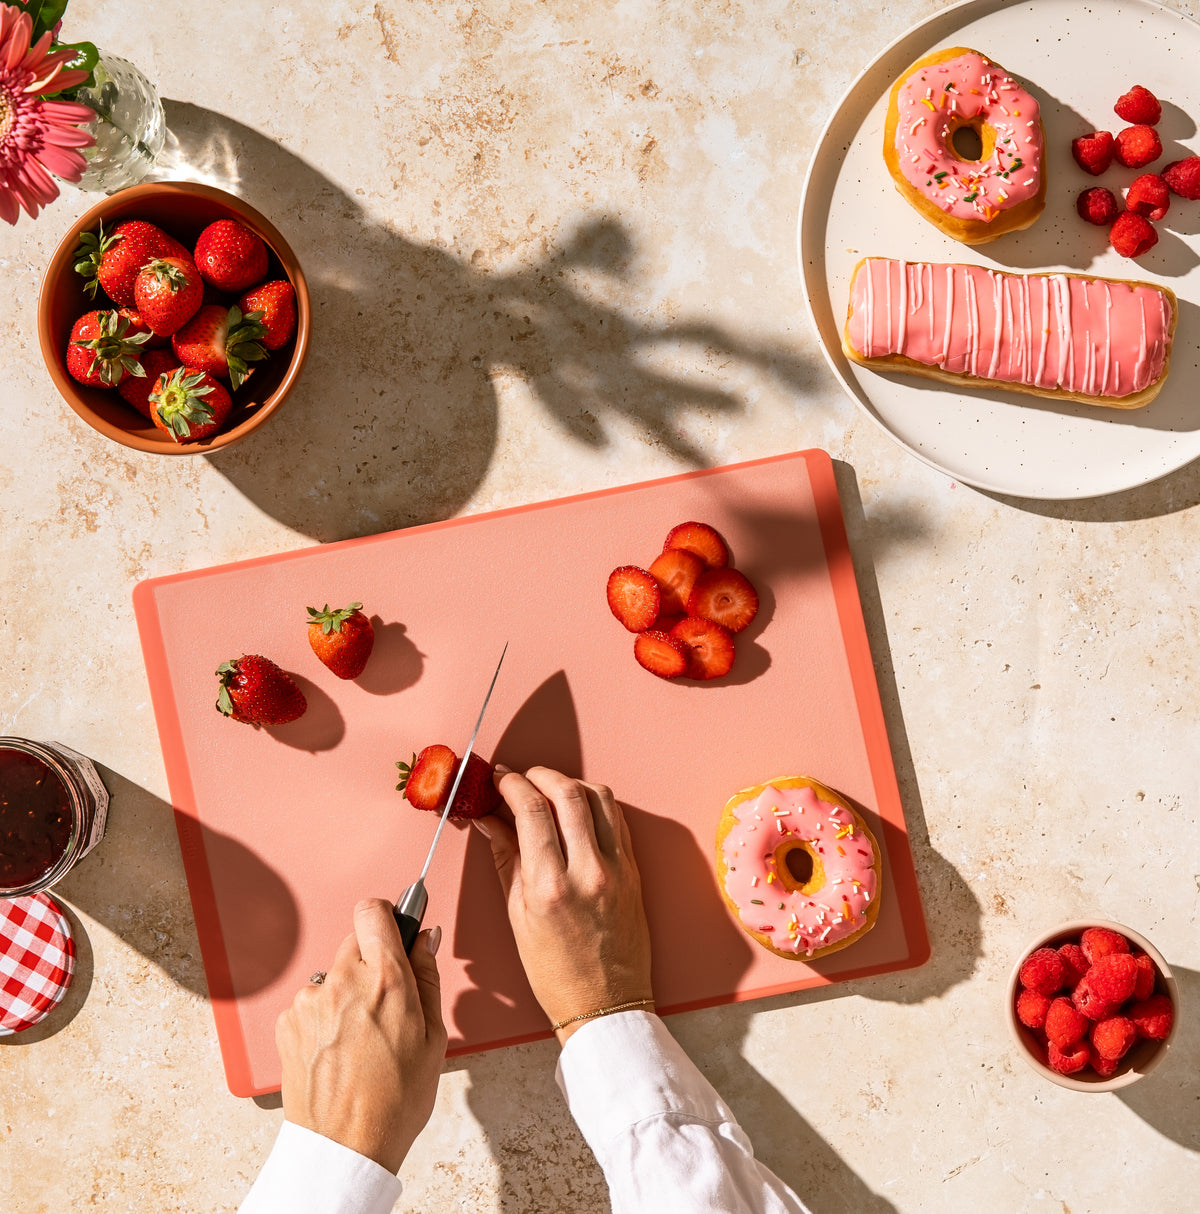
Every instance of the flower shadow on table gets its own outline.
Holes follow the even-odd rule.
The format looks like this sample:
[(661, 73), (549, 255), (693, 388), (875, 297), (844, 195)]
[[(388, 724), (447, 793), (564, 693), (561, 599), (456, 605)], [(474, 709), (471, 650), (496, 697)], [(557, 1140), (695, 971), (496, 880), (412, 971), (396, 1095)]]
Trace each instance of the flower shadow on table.
[(772, 345), (747, 340), (706, 322), (663, 323), (598, 301), (581, 281), (603, 279), (606, 294), (636, 295), (637, 253), (623, 224), (603, 214), (584, 222), (536, 262), (513, 270), (486, 269), (447, 250), (418, 242), (376, 219), (322, 173), (266, 136), (224, 116), (186, 103), (164, 103), (174, 142), (156, 175), (199, 179), (241, 195), (282, 229), (305, 269), (312, 299), (313, 339), (305, 372), (273, 423), (241, 444), (205, 457), (258, 506), (293, 529), (327, 542), (451, 517), (471, 499), (496, 455), (500, 378), (525, 384), (552, 426), (586, 451), (606, 448), (629, 426), (686, 468), (708, 466), (709, 458), (682, 428), (689, 414), (699, 410), (729, 421), (746, 412), (748, 392), (709, 368), (728, 363), (798, 394), (818, 378), (813, 361)]

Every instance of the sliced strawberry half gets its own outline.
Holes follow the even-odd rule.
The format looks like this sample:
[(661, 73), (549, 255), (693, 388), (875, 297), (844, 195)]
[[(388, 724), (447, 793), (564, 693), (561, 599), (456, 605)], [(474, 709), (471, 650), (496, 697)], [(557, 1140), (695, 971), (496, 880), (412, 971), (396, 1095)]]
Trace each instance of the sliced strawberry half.
[(622, 566), (613, 570), (608, 579), (606, 592), (608, 605), (616, 619), (630, 632), (640, 632), (650, 627), (659, 616), (661, 595), (658, 582), (647, 570), (633, 566)]
[(444, 806), (458, 761), (457, 756), (448, 746), (436, 744), (423, 748), (409, 763), (397, 762), (402, 777), (396, 787), (415, 808), (439, 812)]
[(728, 549), (722, 538), (716, 530), (707, 524), (695, 521), (688, 521), (675, 526), (668, 534), (664, 543), (664, 550), (679, 549), (690, 551), (701, 559), (707, 568), (722, 568), (730, 562)]
[(733, 568), (720, 568), (705, 571), (697, 578), (688, 602), (688, 614), (714, 622), (735, 633), (747, 627), (757, 615), (759, 600), (756, 590), (746, 576)]
[(734, 636), (729, 630), (714, 622), (700, 617), (690, 617), (683, 620), (673, 628), (670, 635), (687, 645), (689, 653), (688, 677), (703, 680), (719, 678), (729, 673), (735, 657)]
[(634, 645), (635, 658), (643, 668), (663, 679), (674, 679), (687, 673), (690, 666), (689, 650), (682, 640), (664, 631), (658, 630), (647, 630), (637, 635)]
[(657, 582), (661, 597), (659, 610), (663, 615), (685, 614), (693, 586), (705, 567), (702, 559), (690, 551), (679, 548), (670, 548), (661, 553), (649, 567), (649, 572)]

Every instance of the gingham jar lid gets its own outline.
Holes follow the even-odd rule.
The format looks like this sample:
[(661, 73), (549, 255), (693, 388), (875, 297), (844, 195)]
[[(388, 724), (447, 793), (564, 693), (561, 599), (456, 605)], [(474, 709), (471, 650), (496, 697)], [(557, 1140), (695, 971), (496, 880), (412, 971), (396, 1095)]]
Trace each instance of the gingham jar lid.
[(0, 899), (0, 1036), (16, 1033), (40, 1022), (62, 999), (69, 985), (75, 964), (75, 947), (68, 921), (54, 900), (46, 892), (9, 900)]

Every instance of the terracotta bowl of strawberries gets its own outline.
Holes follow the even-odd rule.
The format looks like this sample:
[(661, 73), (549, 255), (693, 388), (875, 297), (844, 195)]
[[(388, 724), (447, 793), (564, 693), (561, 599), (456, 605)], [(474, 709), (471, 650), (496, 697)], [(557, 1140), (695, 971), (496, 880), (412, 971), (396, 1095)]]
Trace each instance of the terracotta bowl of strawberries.
[(283, 236), (264, 216), (237, 197), (210, 186), (187, 182), (159, 182), (139, 185), (105, 198), (70, 226), (47, 266), (38, 298), (38, 332), (43, 359), (57, 389), (76, 414), (101, 434), (129, 448), (165, 455), (202, 455), (246, 438), (280, 408), (300, 375), (307, 354), (311, 317), (306, 281), (298, 260)]
[(1061, 1086), (1081, 1092), (1108, 1092), (1133, 1084), (1156, 1068), (1167, 1054), (1178, 1020), (1178, 987), (1165, 960), (1151, 942), (1132, 928), (1102, 919), (1067, 922), (1031, 941), (1012, 970), (1007, 991), (1007, 1021), (1020, 1054), (1035, 1072)]

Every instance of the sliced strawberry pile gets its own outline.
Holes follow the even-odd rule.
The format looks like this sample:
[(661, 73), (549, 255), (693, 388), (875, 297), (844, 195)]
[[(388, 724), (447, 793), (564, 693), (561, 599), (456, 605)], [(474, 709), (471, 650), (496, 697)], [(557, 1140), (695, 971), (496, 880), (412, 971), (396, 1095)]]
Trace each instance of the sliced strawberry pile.
[(722, 677), (730, 672), (735, 658), (734, 634), (743, 631), (755, 618), (759, 605), (758, 593), (747, 577), (731, 566), (728, 545), (714, 528), (704, 522), (688, 521), (670, 528), (661, 553), (645, 568), (626, 564), (613, 570), (608, 579), (605, 597), (614, 616), (628, 630), (635, 633), (634, 657), (643, 668), (664, 679), (687, 678), (706, 681)]
[[(1076, 198), (1076, 208), (1083, 221), (1109, 229), (1109, 244), (1120, 256), (1138, 259), (1157, 245), (1159, 237), (1154, 224), (1167, 217), (1172, 195), (1191, 200), (1200, 200), (1200, 156), (1191, 156), (1168, 165), (1159, 173), (1142, 173), (1129, 185), (1122, 209), (1112, 192), (1102, 187), (1085, 188)], [(1115, 135), (1108, 131), (1097, 131), (1076, 137), (1071, 144), (1072, 155), (1079, 168), (1093, 176), (1101, 176), (1114, 162), (1129, 169), (1144, 169), (1163, 156), (1163, 144), (1156, 127), (1162, 116), (1162, 104), (1150, 90), (1137, 84), (1119, 98), (1114, 107), (1117, 116), (1129, 124)]]
[(1089, 1068), (1103, 1078), (1115, 1074), (1129, 1050), (1141, 1039), (1162, 1040), (1170, 1032), (1174, 1011), (1170, 998), (1158, 989), (1161, 977), (1150, 955), (1133, 950), (1126, 936), (1109, 928), (1087, 928), (1078, 939), (1033, 951), (1018, 969), (1017, 1017), (1031, 1032), (1042, 1048), (1044, 1062), (1060, 1074), (1074, 1074)]

